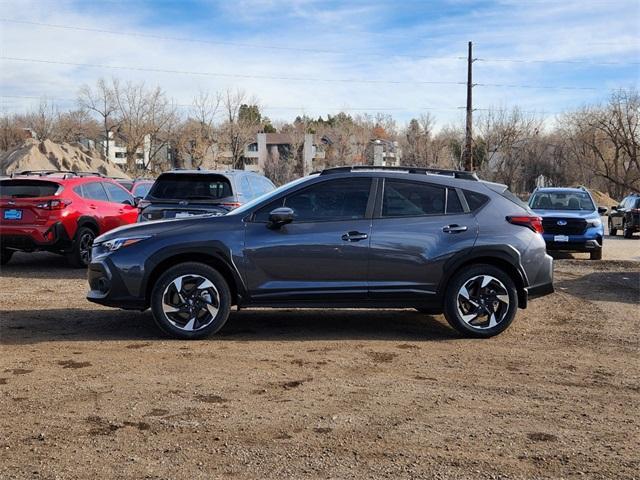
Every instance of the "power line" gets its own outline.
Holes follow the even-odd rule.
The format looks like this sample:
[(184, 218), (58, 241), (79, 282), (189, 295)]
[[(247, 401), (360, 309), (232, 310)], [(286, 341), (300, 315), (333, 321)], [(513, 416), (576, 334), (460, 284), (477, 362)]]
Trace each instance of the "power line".
[[(306, 47), (295, 47), (276, 45), (269, 45), (217, 40), (209, 40), (133, 32), (93, 28), (14, 19), (0, 18), (0, 22), (28, 25), (49, 28), (96, 33), (134, 37), (194, 43), (230, 46), (244, 48), (263, 49), (310, 53), (386, 57), (393, 57), (440, 60), (466, 60), (466, 57), (418, 55), (414, 54), (391, 54), (387, 52), (351, 52), (339, 50), (310, 48)], [(519, 63), (562, 64), (613, 66), (640, 65), (637, 61), (628, 62), (616, 61), (572, 60), (521, 59), (509, 58), (478, 58), (477, 61), (492, 63)]]
[(575, 64), (582, 65), (580, 64), (591, 65), (620, 65), (625, 66), (640, 65), (640, 62), (631, 62), (609, 61), (572, 60), (555, 60), (533, 59), (523, 59), (501, 58), (478, 58), (477, 61), (488, 63), (515, 63), (548, 64)]
[[(240, 74), (205, 72), (189, 71), (144, 67), (120, 66), (112, 65), (80, 63), (17, 57), (0, 56), (0, 60), (32, 63), (62, 65), (79, 67), (98, 68), (118, 70), (126, 70), (159, 73), (177, 74), (197, 76), (206, 76), (228, 78), (271, 80), (279, 80), (306, 82), (331, 83), (385, 84), (395, 84), (400, 85), (404, 84), (425, 85), (466, 85), (466, 82), (446, 81), (411, 81), (389, 80), (350, 79), (328, 78), (298, 77)], [(603, 88), (554, 85), (534, 85), (512, 84), (478, 83), (473, 86), (508, 88), (539, 89), (578, 90), (590, 90), (594, 92)]]
[(266, 80), (280, 80), (310, 82), (333, 83), (387, 84), (456, 85), (464, 85), (464, 82), (444, 81), (410, 81), (388, 80), (348, 79), (324, 78), (298, 77), (240, 74), (188, 71), (156, 68), (108, 65), (80, 63), (17, 57), (0, 56), (0, 60), (34, 63), (63, 65), (81, 67), (138, 71), (158, 73), (180, 74), (196, 76), (206, 76), (230, 78), (255, 79)]

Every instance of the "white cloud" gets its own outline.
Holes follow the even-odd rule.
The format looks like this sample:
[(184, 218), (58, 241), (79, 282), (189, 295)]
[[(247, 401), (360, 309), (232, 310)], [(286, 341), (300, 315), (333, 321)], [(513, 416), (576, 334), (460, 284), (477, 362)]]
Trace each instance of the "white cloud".
[[(331, 79), (383, 79), (406, 82), (442, 81), (465, 82), (465, 61), (455, 59), (466, 54), (466, 40), (474, 40), (477, 57), (561, 60), (638, 61), (638, 10), (636, 2), (620, 2), (614, 6), (609, 2), (501, 2), (490, 8), (470, 7), (468, 13), (410, 22), (410, 26), (384, 22), (384, 12), (398, 8), (410, 9), (413, 4), (377, 3), (326, 4), (310, 0), (269, 1), (265, 0), (242, 0), (238, 2), (212, 2), (211, 9), (234, 25), (231, 33), (217, 36), (201, 31), (201, 27), (163, 22), (163, 26), (149, 23), (149, 5), (115, 2), (89, 12), (73, 2), (2, 2), (3, 18), (170, 37), (184, 37), (204, 40), (343, 51), (346, 55), (230, 46), (211, 43), (88, 32), (0, 22), (1, 55), (88, 64), (101, 64), (170, 70)], [(359, 83), (280, 81), (254, 78), (231, 78), (2, 61), (0, 79), (1, 95), (40, 96), (74, 99), (79, 85), (109, 76), (161, 86), (180, 103), (188, 103), (199, 89), (221, 90), (238, 87), (258, 97), (272, 119), (293, 118), (296, 114), (323, 115), (345, 108), (396, 108), (392, 115), (403, 121), (432, 107), (441, 124), (463, 118), (457, 107), (464, 105), (464, 85), (375, 84)], [(525, 109), (552, 112), (605, 97), (609, 88), (637, 83), (639, 68), (629, 67), (524, 63), (476, 63), (475, 81), (482, 83), (541, 85), (601, 85), (599, 91), (514, 89), (478, 87), (473, 91), (477, 107), (520, 104)], [(2, 98), (4, 110), (19, 110), (34, 104), (32, 100)], [(402, 54), (447, 57), (443, 59), (408, 58)], [(269, 22), (269, 28), (260, 29), (261, 22)]]

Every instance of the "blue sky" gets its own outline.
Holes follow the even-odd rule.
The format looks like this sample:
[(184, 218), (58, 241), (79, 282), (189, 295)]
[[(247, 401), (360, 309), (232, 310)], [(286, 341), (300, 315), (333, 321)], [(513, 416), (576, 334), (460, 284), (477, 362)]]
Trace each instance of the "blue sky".
[(335, 1), (297, 0), (178, 1), (92, 0), (0, 0), (0, 57), (0, 103), (5, 111), (32, 109), (42, 95), (54, 100), (63, 108), (72, 104), (79, 86), (105, 76), (144, 82), (151, 86), (160, 85), (181, 104), (188, 104), (199, 91), (239, 88), (256, 97), (272, 119), (289, 119), (302, 112), (316, 117), (344, 109), (356, 113), (389, 112), (401, 122), (430, 111), (441, 125), (462, 120), (466, 77), (464, 58), (468, 40), (474, 41), (474, 56), (479, 59), (474, 65), (474, 102), (477, 109), (517, 106), (545, 116), (605, 99), (611, 90), (640, 84), (640, 4), (639, 0), (493, 1), (440, 0), (436, 1), (405, 0)]

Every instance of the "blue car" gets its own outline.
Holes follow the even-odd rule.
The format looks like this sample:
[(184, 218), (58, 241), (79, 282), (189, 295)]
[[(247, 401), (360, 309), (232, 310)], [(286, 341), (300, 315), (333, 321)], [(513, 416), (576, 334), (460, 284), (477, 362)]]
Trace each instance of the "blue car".
[(548, 250), (575, 252), (589, 252), (591, 260), (598, 260), (602, 258), (604, 231), (601, 215), (607, 212), (607, 207), (597, 207), (588, 191), (584, 188), (569, 188), (549, 187), (535, 189), (529, 200), (529, 207), (543, 219), (542, 223), (544, 231), (543, 236)]

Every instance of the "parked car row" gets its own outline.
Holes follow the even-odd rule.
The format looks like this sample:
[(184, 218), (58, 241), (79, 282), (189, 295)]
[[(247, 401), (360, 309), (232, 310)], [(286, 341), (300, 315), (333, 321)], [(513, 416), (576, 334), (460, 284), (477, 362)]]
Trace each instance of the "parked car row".
[(207, 213), (222, 214), (275, 188), (269, 180), (255, 173), (242, 171), (211, 172), (203, 171), (176, 171), (163, 174), (155, 181), (143, 178), (133, 179), (107, 178), (96, 172), (83, 172), (39, 170), (22, 172), (0, 180), (0, 264), (7, 264), (15, 251), (48, 251), (66, 255), (72, 266), (85, 267), (89, 264), (92, 244), (96, 236), (115, 228), (140, 221), (180, 217)]
[[(14, 251), (50, 250), (67, 255), (72, 265), (88, 266), (89, 300), (103, 305), (127, 309), (151, 309), (157, 326), (172, 337), (196, 339), (215, 333), (225, 324), (231, 307), (318, 307), (413, 308), (426, 313), (443, 313), (450, 324), (464, 335), (487, 338), (503, 331), (512, 323), (518, 307), (525, 309), (529, 300), (553, 292), (553, 261), (546, 250), (587, 251), (594, 260), (602, 257), (604, 229), (601, 218), (608, 208), (597, 206), (585, 188), (536, 188), (526, 205), (503, 185), (482, 181), (474, 173), (449, 170), (397, 167), (336, 167), (304, 177), (278, 188), (262, 175), (245, 171), (176, 170), (162, 174), (155, 181), (114, 179), (80, 172), (26, 172), (0, 181), (0, 235), (3, 263), (7, 263)], [(630, 195), (609, 216), (611, 234), (620, 226), (627, 233), (638, 228), (638, 195)]]

